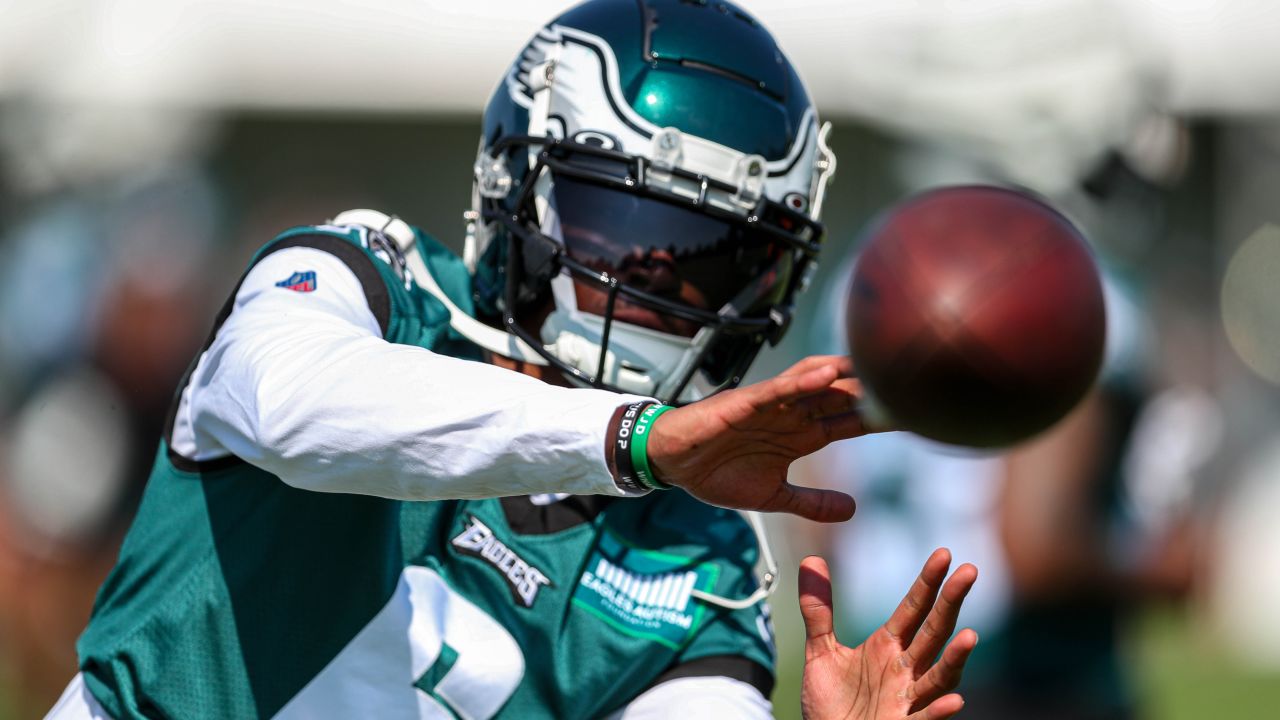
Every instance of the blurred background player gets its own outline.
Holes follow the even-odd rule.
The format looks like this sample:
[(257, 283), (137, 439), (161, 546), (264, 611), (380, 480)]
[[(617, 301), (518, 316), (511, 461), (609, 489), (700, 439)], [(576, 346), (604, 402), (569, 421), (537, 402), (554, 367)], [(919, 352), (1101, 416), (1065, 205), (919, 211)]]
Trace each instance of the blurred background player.
[[(10, 667), (14, 682), (36, 705), (57, 692), (57, 675), (64, 672), (97, 586), (113, 562), (120, 538), (133, 515), (155, 453), (154, 435), (161, 429), (172, 394), (158, 386), (177, 382), (201, 338), (193, 317), (209, 302), (209, 251), (218, 226), (211, 183), (196, 167), (152, 158), (158, 167), (132, 167), (116, 178), (62, 184), (63, 177), (31, 199), (36, 212), (12, 228), (5, 244), (0, 297), (0, 361), (7, 432), (0, 464), (0, 646), (16, 660)], [(44, 709), (19, 705), (23, 717)], [(175, 239), (171, 227), (189, 228)], [(51, 281), (64, 289), (51, 294)]]
[[(910, 576), (908, 556), (931, 543), (945, 543), (989, 570), (964, 612), (983, 638), (966, 679), (968, 710), (975, 718), (1135, 718), (1134, 678), (1125, 656), (1131, 618), (1144, 600), (1183, 598), (1191, 589), (1197, 534), (1207, 515), (1191, 516), (1192, 481), (1216, 448), (1217, 410), (1199, 391), (1164, 386), (1157, 338), (1140, 259), (1185, 231), (1186, 216), (1172, 209), (1174, 189), (1188, 169), (1191, 136), (1184, 124), (1152, 106), (1135, 60), (1113, 51), (1105, 29), (1080, 19), (1045, 39), (1055, 13), (990, 7), (985, 15), (943, 11), (939, 14), (983, 37), (1001, 36), (999, 48), (980, 50), (966, 37), (948, 35), (926, 41), (925, 61), (950, 80), (945, 93), (930, 84), (878, 88), (880, 105), (869, 103), (861, 111), (873, 126), (905, 137), (891, 152), (889, 179), (906, 193), (947, 184), (992, 183), (1038, 190), (1080, 224), (1107, 276), (1108, 350), (1097, 388), (1072, 415), (1047, 433), (1007, 452), (982, 453), (940, 445), (906, 433), (891, 433), (835, 446), (804, 462), (803, 474), (819, 485), (844, 488), (860, 499), (857, 521), (828, 529), (809, 528), (826, 536), (815, 541), (839, 562), (845, 626), (854, 633), (892, 601), (873, 572)], [(829, 277), (823, 309), (830, 319), (810, 329), (811, 348), (842, 349), (845, 299), (857, 242), (838, 271)], [(1119, 114), (1103, 109), (1105, 93), (1076, 97), (1068, 86), (1088, 79), (1126, 89)], [(1025, 62), (997, 70), (991, 61), (998, 55)], [(931, 107), (933, 115), (897, 112), (912, 105)], [(1036, 118), (1022, 113), (1032, 102), (1042, 102)], [(903, 67), (887, 61), (889, 75)], [(942, 26), (937, 15), (924, 25)]]
[[(1150, 323), (1130, 291), (1113, 279), (1108, 282), (1109, 346), (1099, 386), (1070, 417), (1043, 435), (1007, 452), (979, 452), (941, 445), (907, 433), (889, 433), (835, 446), (804, 462), (803, 476), (821, 485), (846, 489), (860, 500), (857, 521), (830, 528), (809, 528), (829, 536), (817, 541), (838, 562), (844, 625), (851, 633), (876, 624), (872, 617), (894, 602), (876, 571), (900, 578), (911, 573), (909, 557), (931, 543), (942, 543), (991, 569), (966, 608), (967, 618), (984, 639), (965, 682), (968, 712), (979, 718), (1132, 718), (1133, 683), (1122, 655), (1127, 618), (1144, 597), (1179, 597), (1189, 589), (1191, 566), (1186, 467), (1174, 487), (1135, 488), (1138, 434), (1150, 445), (1151, 424), (1158, 423), (1148, 402), (1152, 394)], [(848, 283), (833, 282), (825, 308), (838, 311), (824, 344), (842, 343), (844, 321), (839, 315)], [(1111, 183), (1139, 183), (1122, 168), (1109, 168)], [(811, 338), (821, 345), (824, 337), (816, 323)], [(1174, 444), (1198, 440), (1175, 437)]]

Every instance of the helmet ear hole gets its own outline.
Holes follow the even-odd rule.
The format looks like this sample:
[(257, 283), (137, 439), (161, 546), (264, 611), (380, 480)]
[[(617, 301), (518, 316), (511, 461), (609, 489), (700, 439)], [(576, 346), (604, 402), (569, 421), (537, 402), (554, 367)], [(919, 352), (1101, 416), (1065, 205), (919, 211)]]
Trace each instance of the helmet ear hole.
[(521, 280), (518, 301), (522, 306), (535, 303), (539, 298), (547, 298), (550, 294), (549, 289), (552, 278), (559, 272), (560, 265), (559, 261), (561, 250), (558, 246), (534, 236), (531, 240), (520, 244), (521, 264), (524, 276)]
[(547, 319), (555, 310), (555, 304), (551, 292), (547, 291), (533, 294), (527, 302), (523, 302), (517, 310), (512, 313), (513, 320), (533, 337), (539, 336), (543, 325)]

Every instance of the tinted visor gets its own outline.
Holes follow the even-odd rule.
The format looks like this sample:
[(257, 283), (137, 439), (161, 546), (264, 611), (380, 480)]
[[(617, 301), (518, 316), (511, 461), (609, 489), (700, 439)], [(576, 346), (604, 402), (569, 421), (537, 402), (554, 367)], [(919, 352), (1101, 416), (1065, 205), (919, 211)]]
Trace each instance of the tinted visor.
[[(730, 303), (741, 317), (759, 317), (785, 298), (795, 260), (795, 250), (746, 222), (716, 218), (680, 204), (612, 189), (558, 174), (554, 176), (552, 202), (559, 224), (545, 230), (564, 245), (569, 257), (595, 271), (611, 275), (629, 288), (714, 313)], [(698, 329), (697, 323), (665, 321), (656, 324), (641, 313), (628, 318), (624, 308), (617, 313), (620, 320), (691, 337)], [(579, 308), (602, 315), (603, 302), (592, 302), (591, 289), (579, 287)]]

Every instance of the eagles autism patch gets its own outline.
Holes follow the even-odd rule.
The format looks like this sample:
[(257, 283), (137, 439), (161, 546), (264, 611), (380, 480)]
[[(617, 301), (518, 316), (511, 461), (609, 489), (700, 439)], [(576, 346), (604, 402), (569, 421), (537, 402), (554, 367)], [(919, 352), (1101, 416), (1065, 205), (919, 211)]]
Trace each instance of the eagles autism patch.
[(691, 595), (694, 589), (713, 591), (720, 569), (712, 564), (699, 564), (687, 558), (629, 546), (619, 538), (606, 531), (591, 556), (572, 598), (572, 603), (626, 634), (651, 640), (674, 649), (680, 649), (700, 626), (706, 608)]
[(315, 271), (296, 271), (290, 277), (275, 284), (278, 287), (305, 293), (314, 292), (317, 288), (317, 275)]

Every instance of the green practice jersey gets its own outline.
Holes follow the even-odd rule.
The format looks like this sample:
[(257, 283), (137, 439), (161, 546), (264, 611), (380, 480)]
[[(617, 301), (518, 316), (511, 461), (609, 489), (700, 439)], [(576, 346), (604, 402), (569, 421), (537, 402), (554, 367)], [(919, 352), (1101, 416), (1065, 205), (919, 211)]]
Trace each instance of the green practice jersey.
[[(199, 463), (172, 450), (170, 431), (162, 441), (142, 504), (78, 646), (82, 671), (92, 695), (116, 718), (163, 717), (590, 718), (610, 714), (659, 681), (690, 675), (724, 675), (751, 683), (768, 695), (773, 663), (772, 641), (764, 604), (734, 612), (696, 599), (694, 589), (740, 598), (755, 590), (756, 540), (738, 514), (703, 504), (678, 490), (637, 497), (508, 498), (419, 502), (303, 490), (233, 456)], [(289, 246), (315, 248), (339, 257), (359, 277), (386, 340), (478, 361), (479, 351), (450, 329), (444, 305), (409, 280), (393, 246), (363, 228), (320, 226), (290, 230), (260, 251), (253, 262)], [(460, 308), (471, 310), (469, 279), (459, 259), (421, 232), (417, 246), (437, 282)]]

